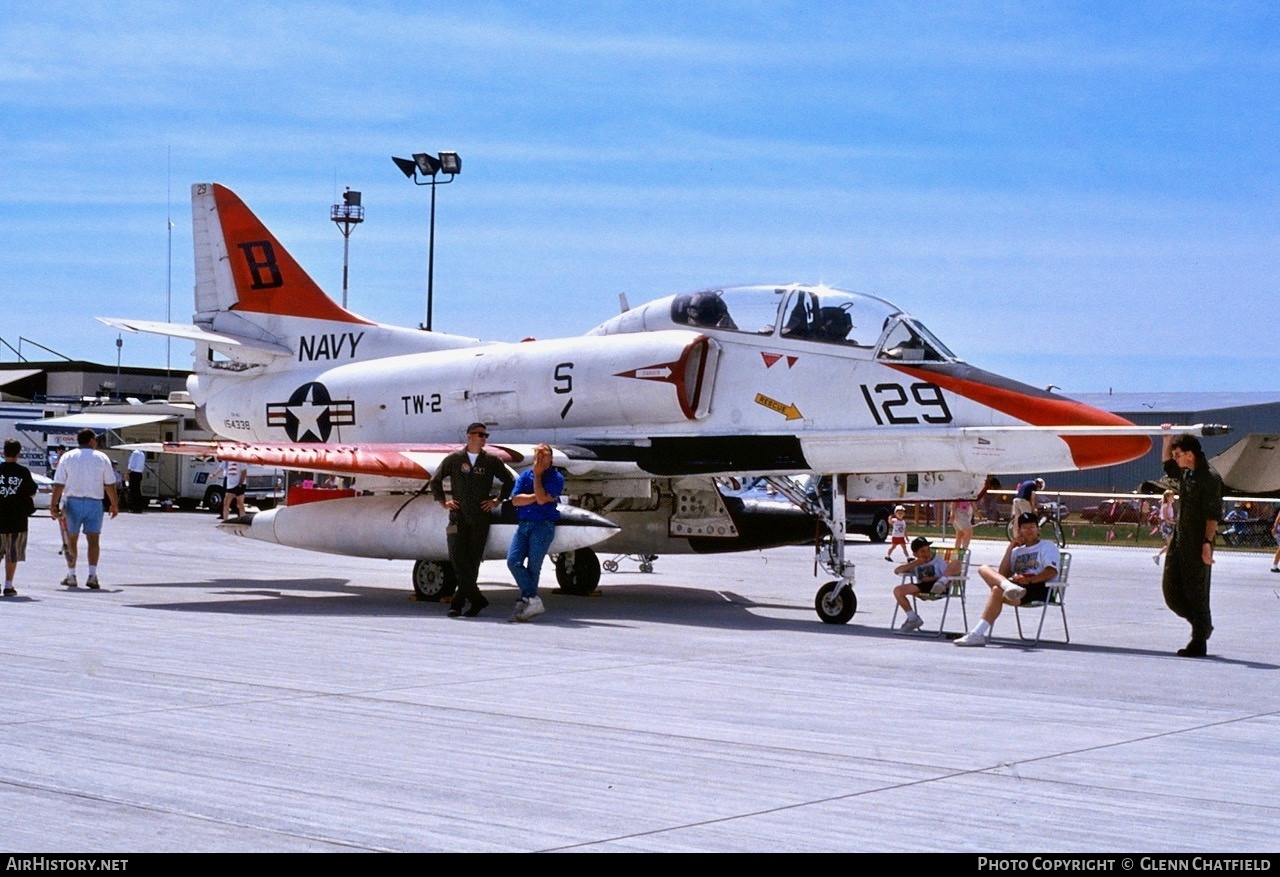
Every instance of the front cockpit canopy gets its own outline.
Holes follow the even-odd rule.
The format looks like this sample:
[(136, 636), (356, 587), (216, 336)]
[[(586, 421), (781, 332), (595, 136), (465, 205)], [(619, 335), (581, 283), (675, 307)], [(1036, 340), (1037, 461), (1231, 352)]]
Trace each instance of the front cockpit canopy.
[[(949, 361), (957, 358), (921, 324), (887, 301), (871, 296), (820, 286), (754, 286), (704, 290), (672, 297), (669, 307), (669, 320), (676, 326), (761, 336), (769, 336), (863, 349), (878, 358), (905, 361)], [(665, 300), (645, 307), (660, 308)], [(652, 328), (649, 317), (645, 317), (646, 328)]]

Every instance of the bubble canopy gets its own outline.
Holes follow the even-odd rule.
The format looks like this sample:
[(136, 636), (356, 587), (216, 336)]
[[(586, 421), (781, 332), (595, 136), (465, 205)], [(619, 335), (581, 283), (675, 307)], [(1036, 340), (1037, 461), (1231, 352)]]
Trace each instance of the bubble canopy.
[[(653, 303), (645, 309), (666, 307), (671, 324), (702, 330), (787, 339), (829, 345), (865, 350), (876, 358), (903, 361), (954, 361), (958, 358), (925, 327), (891, 303), (877, 297), (823, 286), (759, 286), (722, 287), (679, 295)], [(655, 322), (647, 317), (646, 326)]]

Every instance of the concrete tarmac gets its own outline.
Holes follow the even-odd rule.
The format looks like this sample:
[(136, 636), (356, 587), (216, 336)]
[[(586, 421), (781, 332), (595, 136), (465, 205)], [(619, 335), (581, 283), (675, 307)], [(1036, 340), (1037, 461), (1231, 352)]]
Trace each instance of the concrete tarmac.
[[(235, 538), (217, 531), (209, 514), (123, 515), (105, 526), (101, 592), (63, 590), (55, 524), (33, 517), (28, 560), (18, 571), (19, 597), (0, 600), (3, 695), (0, 847), (8, 851), (977, 851), (1276, 851), (1280, 846), (1280, 661), (1277, 646), (1280, 582), (1263, 555), (1220, 553), (1214, 574), (1215, 633), (1207, 660), (1176, 659), (1189, 628), (1164, 608), (1150, 550), (1076, 548), (1067, 612), (1073, 642), (1032, 648), (1006, 641), (979, 650), (889, 631), (894, 577), (880, 547), (857, 541), (859, 612), (848, 626), (823, 625), (813, 611), (812, 553), (802, 548), (716, 557), (663, 556), (649, 575), (627, 560), (593, 598), (558, 595), (549, 563), (542, 579), (548, 613), (528, 624), (505, 623), (517, 594), (503, 563), (485, 563), (480, 583), (494, 605), (478, 619), (447, 619), (444, 606), (411, 600), (408, 563), (334, 558)], [(976, 561), (998, 563), (1002, 545), (978, 542)], [(970, 580), (969, 619), (977, 618), (986, 589)], [(1013, 618), (1001, 617), (995, 634), (1014, 635)]]

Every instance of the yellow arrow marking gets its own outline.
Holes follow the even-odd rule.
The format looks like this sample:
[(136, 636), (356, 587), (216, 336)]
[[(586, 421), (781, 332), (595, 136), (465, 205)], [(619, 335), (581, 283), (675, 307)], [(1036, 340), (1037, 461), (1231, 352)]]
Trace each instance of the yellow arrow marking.
[(786, 420), (790, 421), (798, 419), (802, 419), (802, 415), (797, 407), (793, 404), (785, 404), (771, 398), (763, 394), (757, 393), (754, 400), (758, 404), (776, 412), (785, 415)]

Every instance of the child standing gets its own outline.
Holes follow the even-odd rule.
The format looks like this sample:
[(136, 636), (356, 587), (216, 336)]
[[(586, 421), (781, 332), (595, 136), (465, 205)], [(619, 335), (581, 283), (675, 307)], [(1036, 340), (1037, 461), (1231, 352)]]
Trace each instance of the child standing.
[(907, 547), (907, 536), (904, 506), (899, 505), (894, 508), (894, 513), (888, 522), (891, 528), (891, 544), (885, 556), (885, 561), (892, 561), (892, 555), (895, 548), (901, 545), (904, 561), (911, 561), (911, 556)]

